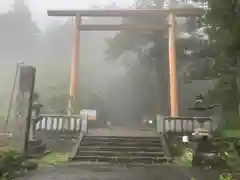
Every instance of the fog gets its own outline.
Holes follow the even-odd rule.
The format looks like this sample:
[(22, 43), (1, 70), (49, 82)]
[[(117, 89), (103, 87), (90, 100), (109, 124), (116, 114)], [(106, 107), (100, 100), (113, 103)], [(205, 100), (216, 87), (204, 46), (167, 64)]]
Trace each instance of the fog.
[(51, 10), (58, 9), (88, 9), (92, 7), (104, 7), (115, 4), (118, 7), (124, 8), (132, 5), (134, 1), (132, 0), (120, 0), (122, 1), (114, 0), (97, 0), (99, 1), (93, 0), (84, 1), (72, 0), (40, 0), (42, 1), (34, 0), (0, 0), (0, 13), (8, 12), (8, 11), (13, 9), (12, 6), (15, 2), (24, 2), (26, 4), (30, 11), (32, 15), (32, 20), (37, 23), (38, 27), (43, 31), (44, 31), (48, 28), (53, 26), (57, 26), (64, 23), (67, 19), (68, 18), (60, 17), (48, 17), (46, 11), (49, 9), (53, 9)]
[[(30, 38), (26, 33), (20, 34), (25, 29), (21, 30), (21, 23), (26, 23), (27, 19), (23, 16), (26, 9), (19, 7), (14, 9), (13, 5), (9, 7), (5, 2), (5, 12), (2, 8), (2, 19), (1, 23), (5, 22), (7, 26), (1, 31), (2, 40), (1, 45), (0, 66), (2, 74), (0, 78), (0, 84), (5, 84), (0, 90), (0, 100), (1, 116), (6, 116), (7, 109), (9, 102), (16, 66), (19, 60), (24, 60), (25, 64), (35, 66), (37, 70), (36, 81), (36, 92), (39, 93), (41, 102), (46, 106), (45, 110), (55, 104), (49, 104), (50, 99), (56, 96), (66, 96), (69, 91), (70, 68), (72, 55), (74, 25), (72, 19), (64, 18), (46, 18), (46, 14), (39, 14), (34, 5), (34, 1), (24, 1), (31, 13), (33, 22), (38, 28), (35, 38), (36, 42), (24, 41), (25, 38)], [(79, 91), (89, 91), (94, 95), (100, 96), (101, 101), (105, 103), (101, 105), (108, 111), (105, 106), (111, 106), (115, 111), (111, 115), (117, 119), (121, 119), (121, 113), (125, 114), (125, 118), (130, 116), (132, 109), (126, 106), (131, 100), (128, 96), (126, 89), (130, 89), (130, 83), (126, 84), (127, 80), (125, 67), (119, 63), (115, 63), (115, 60), (105, 60), (105, 53), (107, 46), (105, 39), (114, 37), (117, 32), (80, 32), (80, 62), (79, 66), (80, 70), (79, 75)], [(87, 18), (82, 21), (87, 24), (92, 23), (119, 24), (122, 20), (119, 18)], [(15, 19), (12, 23), (20, 22), (17, 24), (10, 24), (10, 22), (6, 22), (12, 15)], [(110, 86), (116, 86), (115, 80), (119, 82), (121, 89), (115, 89)], [(19, 28), (15, 36), (10, 35), (16, 31), (12, 28)], [(67, 98), (61, 106), (67, 107)], [(85, 92), (80, 96), (90, 96)], [(92, 104), (87, 106), (90, 108), (96, 106)], [(20, 4), (24, 2), (16, 1), (15, 4)], [(12, 43), (16, 44), (16, 47), (11, 47)], [(119, 100), (127, 101), (121, 104)], [(47, 7), (40, 7), (41, 11)], [(54, 31), (60, 34), (53, 35)], [(122, 56), (120, 61), (125, 60)], [(123, 90), (120, 97), (118, 94)], [(14, 12), (9, 14), (9, 10)], [(113, 97), (109, 98), (110, 93)], [(44, 2), (40, 4), (44, 6)], [(125, 81), (125, 85), (121, 84)], [(17, 12), (20, 17), (17, 17)], [(54, 105), (59, 107), (59, 104)], [(37, 19), (37, 15), (40, 15)], [(23, 38), (20, 36), (26, 36)], [(5, 37), (11, 37), (10, 39)], [(81, 98), (79, 103), (81, 104)]]
[[(96, 4), (93, 0), (86, 3), (78, 3), (81, 1), (48, 1), (44, 0), (40, 3), (36, 0), (19, 0), (11, 1), (1, 0), (0, 28), (0, 72), (1, 70), (0, 83), (2, 86), (0, 89), (0, 116), (4, 117), (6, 115), (17, 62), (24, 60), (26, 65), (32, 65), (37, 68), (36, 83), (36, 92), (40, 94), (40, 99), (44, 106), (43, 112), (48, 113), (66, 113), (69, 88), (70, 71), (71, 59), (72, 59), (74, 23), (72, 18), (61, 18), (47, 17), (46, 12), (47, 9), (79, 9), (90, 8), (91, 6), (126, 7), (133, 3), (129, 1), (122, 1), (120, 3), (105, 1), (100, 1)], [(154, 60), (139, 62), (140, 57), (134, 53), (127, 53), (115, 59), (106, 59), (108, 46), (106, 40), (114, 37), (119, 32), (104, 32), (80, 32), (80, 54), (79, 63), (78, 102), (80, 109), (85, 108), (95, 109), (104, 114), (103, 119), (118, 122), (128, 122), (135, 121), (139, 122), (143, 116), (147, 116), (152, 117), (159, 113), (159, 101), (161, 107), (166, 106), (166, 112), (169, 111), (168, 72), (168, 66), (161, 67), (160, 71), (166, 78), (161, 80), (155, 70)], [(206, 92), (212, 87), (212, 83), (203, 83), (196, 88), (194, 84), (185, 86), (181, 79), (181, 74), (178, 78), (180, 83), (179, 88), (181, 102), (180, 103), (182, 112), (186, 111), (188, 104), (194, 100), (196, 94), (201, 91)], [(89, 24), (119, 24), (123, 20), (120, 18), (85, 18), (82, 23)], [(167, 62), (168, 57), (164, 48), (157, 51), (159, 61)], [(159, 89), (158, 82), (163, 89)], [(179, 29), (184, 30), (183, 25)], [(147, 67), (151, 64), (152, 68)], [(200, 80), (197, 84), (201, 84)]]

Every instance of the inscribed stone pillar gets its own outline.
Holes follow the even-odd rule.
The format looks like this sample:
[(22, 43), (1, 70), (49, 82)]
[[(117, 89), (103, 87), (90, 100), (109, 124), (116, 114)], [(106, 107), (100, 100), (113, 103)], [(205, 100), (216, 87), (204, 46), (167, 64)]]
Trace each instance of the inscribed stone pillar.
[(36, 69), (34, 67), (30, 66), (21, 66), (20, 69), (19, 85), (17, 97), (16, 102), (17, 106), (16, 107), (16, 112), (11, 124), (11, 131), (13, 135), (13, 146), (18, 150), (23, 153), (26, 153), (27, 145), (27, 143), (29, 139), (29, 130), (31, 118), (32, 108), (32, 98), (34, 90), (35, 80)]

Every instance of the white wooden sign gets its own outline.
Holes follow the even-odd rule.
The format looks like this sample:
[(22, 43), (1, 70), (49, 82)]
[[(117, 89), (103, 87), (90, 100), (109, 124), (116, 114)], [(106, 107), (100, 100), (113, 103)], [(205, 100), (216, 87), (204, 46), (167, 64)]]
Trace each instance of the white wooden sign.
[(88, 119), (89, 120), (93, 120), (94, 122), (97, 118), (97, 111), (96, 110), (88, 109), (83, 109), (82, 111), (87, 113)]

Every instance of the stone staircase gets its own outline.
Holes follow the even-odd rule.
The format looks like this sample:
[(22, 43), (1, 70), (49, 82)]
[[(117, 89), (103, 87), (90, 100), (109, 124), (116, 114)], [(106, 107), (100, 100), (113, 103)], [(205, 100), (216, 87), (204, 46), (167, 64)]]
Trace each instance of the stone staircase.
[(75, 156), (72, 160), (92, 162), (108, 163), (123, 164), (145, 164), (143, 165), (152, 164), (160, 164), (168, 162), (169, 158), (166, 157), (162, 141), (159, 137), (135, 137), (127, 136), (129, 137), (123, 136), (84, 136), (78, 148)]

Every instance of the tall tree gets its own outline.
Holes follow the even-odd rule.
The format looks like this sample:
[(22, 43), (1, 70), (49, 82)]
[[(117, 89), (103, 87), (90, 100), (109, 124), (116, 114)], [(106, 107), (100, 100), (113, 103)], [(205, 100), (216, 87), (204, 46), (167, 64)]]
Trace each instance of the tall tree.
[(8, 13), (2, 14), (0, 16), (0, 21), (1, 25), (0, 32), (0, 49), (1, 57), (5, 59), (22, 59), (26, 60), (32, 58), (31, 54), (34, 50), (36, 43), (37, 38), (37, 34), (40, 32), (36, 24), (32, 21), (31, 16), (31, 14), (29, 10), (22, 0), (20, 1), (16, 1), (13, 5), (13, 11), (9, 11)]
[[(151, 32), (153, 33), (144, 34), (136, 32), (121, 32), (112, 39), (108, 40), (109, 48), (107, 52), (109, 59), (115, 59), (120, 56), (127, 51), (131, 51), (137, 54), (139, 58), (141, 67), (150, 67), (152, 72), (156, 72), (157, 78), (156, 77), (157, 82), (155, 98), (157, 105), (158, 112), (167, 115), (169, 111), (169, 90), (168, 57), (168, 40), (166, 36), (168, 32), (164, 31)], [(172, 1), (156, 0), (138, 0), (136, 3), (136, 8), (163, 8), (167, 6), (175, 6), (181, 6), (189, 2), (176, 0)], [(194, 50), (198, 49), (199, 47), (198, 41), (191, 39), (186, 39), (182, 40), (177, 40), (177, 55), (179, 59), (183, 59), (187, 60), (189, 56), (185, 54), (185, 49)], [(123, 23), (128, 24), (139, 24), (147, 26), (154, 24), (158, 24), (167, 25), (167, 18), (165, 13), (161, 16), (150, 19), (140, 18), (127, 18), (123, 20)], [(182, 65), (187, 63), (182, 61), (176, 65), (181, 69)], [(184, 23), (182, 23), (181, 27), (184, 27)]]
[(37, 36), (40, 32), (37, 26), (31, 19), (31, 14), (27, 7), (22, 0), (17, 3), (13, 4), (12, 9), (5, 13), (0, 13), (0, 26), (1, 24), (0, 33), (0, 68), (1, 74), (0, 79), (0, 83), (4, 84), (4, 88), (0, 88), (0, 108), (4, 111), (8, 103), (8, 98), (10, 95), (9, 93), (11, 89), (12, 85), (12, 80), (16, 64), (16, 61), (23, 60), (27, 61), (35, 59), (37, 57), (35, 53), (36, 52)]
[(237, 0), (220, 0), (209, 0), (209, 10), (206, 17), (206, 21), (208, 26), (208, 31), (210, 39), (211, 46), (214, 53), (214, 69), (213, 74), (219, 81), (215, 89), (214, 94), (217, 100), (222, 104), (224, 111), (230, 114), (235, 115), (239, 115), (239, 84), (240, 54), (240, 14), (240, 2)]

